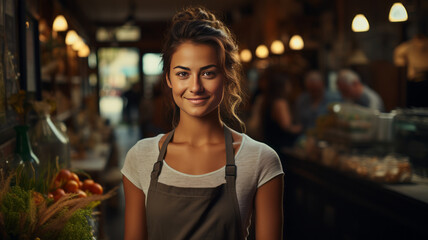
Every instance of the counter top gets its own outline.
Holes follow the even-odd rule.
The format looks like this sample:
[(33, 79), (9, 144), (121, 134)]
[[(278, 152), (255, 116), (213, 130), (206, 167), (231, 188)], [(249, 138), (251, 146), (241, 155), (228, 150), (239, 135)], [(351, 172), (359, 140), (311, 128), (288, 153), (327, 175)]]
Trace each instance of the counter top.
[(85, 157), (76, 159), (77, 158), (72, 158), (71, 163), (71, 168), (73, 169), (77, 169), (90, 172), (95, 171), (102, 171), (105, 169), (108, 159), (108, 157), (110, 149), (109, 144), (104, 143), (96, 146), (91, 150), (86, 152)]
[[(341, 210), (346, 218), (343, 222), (350, 222), (354, 221), (359, 222), (363, 221), (368, 222), (367, 218), (373, 218), (369, 221), (377, 221), (372, 219), (382, 219), (378, 221), (389, 222), (387, 224), (383, 223), (386, 228), (391, 224), (399, 226), (412, 232), (417, 236), (427, 236), (426, 226), (428, 226), (428, 184), (422, 179), (412, 179), (412, 183), (389, 184), (379, 183), (350, 174), (331, 167), (326, 166), (316, 161), (310, 161), (291, 151), (286, 150), (279, 153), (286, 173), (286, 189), (291, 189), (289, 195), (298, 194), (295, 196), (300, 197), (300, 193), (302, 187), (313, 194), (331, 204), (335, 203), (335, 208), (337, 211)], [(362, 215), (353, 217), (357, 220), (352, 220), (352, 214)], [(355, 213), (355, 209), (359, 209), (359, 213)], [(302, 203), (296, 202), (297, 206)], [(354, 231), (358, 232), (359, 228)]]

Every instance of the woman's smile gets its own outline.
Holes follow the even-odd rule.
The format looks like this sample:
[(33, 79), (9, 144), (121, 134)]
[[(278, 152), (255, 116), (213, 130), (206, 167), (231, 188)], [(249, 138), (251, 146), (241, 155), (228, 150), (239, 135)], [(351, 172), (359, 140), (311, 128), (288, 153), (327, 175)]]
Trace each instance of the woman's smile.
[(190, 102), (195, 105), (202, 105), (207, 102), (207, 101), (209, 98), (209, 96), (205, 97), (183, 97), (186, 99)]

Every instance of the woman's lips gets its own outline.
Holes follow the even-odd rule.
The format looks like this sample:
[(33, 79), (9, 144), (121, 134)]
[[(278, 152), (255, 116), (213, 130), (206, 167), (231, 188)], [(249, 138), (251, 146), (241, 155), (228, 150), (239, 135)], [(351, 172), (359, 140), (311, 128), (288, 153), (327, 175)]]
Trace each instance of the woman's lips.
[(208, 97), (196, 97), (192, 98), (186, 98), (187, 100), (193, 104), (198, 105), (196, 104), (201, 104), (208, 100), (210, 98)]

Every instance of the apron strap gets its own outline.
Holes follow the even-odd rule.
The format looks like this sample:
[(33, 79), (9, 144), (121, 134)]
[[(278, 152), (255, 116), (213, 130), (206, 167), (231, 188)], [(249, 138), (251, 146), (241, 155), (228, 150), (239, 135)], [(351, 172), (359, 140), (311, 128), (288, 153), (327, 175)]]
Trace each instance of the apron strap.
[(167, 149), (167, 147), (172, 138), (174, 134), (174, 128), (168, 135), (162, 145), (158, 158), (156, 162), (153, 166), (153, 169), (151, 175), (151, 181), (150, 185), (152, 185), (155, 181), (157, 184), (158, 178), (159, 176), (162, 168), (163, 160), (165, 156)]
[(243, 234), (240, 210), (236, 192), (236, 184), (237, 168), (235, 164), (235, 159), (234, 155), (233, 142), (232, 134), (229, 128), (224, 124), (224, 128), (226, 151), (226, 162), (225, 171), (226, 185), (227, 191), (233, 202), (234, 211), (236, 216), (239, 221), (237, 224), (239, 233), (239, 239), (243, 239)]

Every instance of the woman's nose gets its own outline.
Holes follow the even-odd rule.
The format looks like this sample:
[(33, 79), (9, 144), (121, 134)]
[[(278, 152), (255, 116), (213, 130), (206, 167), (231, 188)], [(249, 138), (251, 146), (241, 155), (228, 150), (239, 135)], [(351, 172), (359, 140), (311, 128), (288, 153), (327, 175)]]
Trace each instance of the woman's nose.
[(190, 91), (193, 93), (198, 93), (203, 92), (203, 89), (204, 91), (203, 85), (199, 76), (200, 75), (194, 75), (196, 76), (192, 77), (191, 82)]

